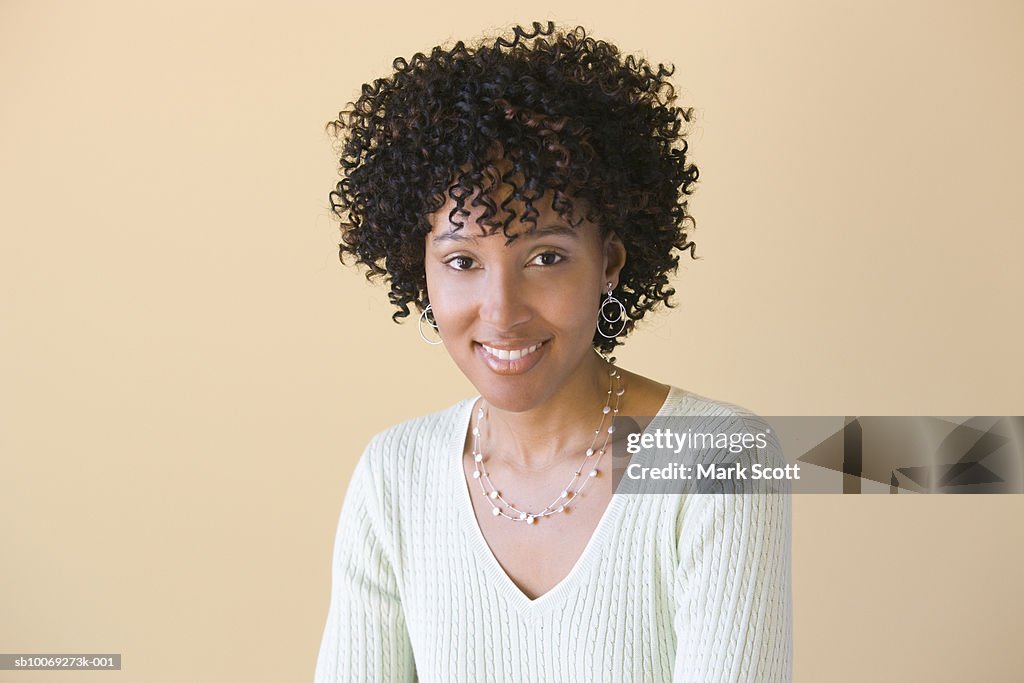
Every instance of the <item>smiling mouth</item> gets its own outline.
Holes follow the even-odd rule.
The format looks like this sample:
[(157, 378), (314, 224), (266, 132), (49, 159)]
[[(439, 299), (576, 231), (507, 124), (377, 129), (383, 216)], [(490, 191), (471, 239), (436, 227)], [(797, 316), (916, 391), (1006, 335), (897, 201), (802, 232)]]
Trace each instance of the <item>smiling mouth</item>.
[(479, 344), (487, 354), (498, 360), (509, 361), (519, 360), (526, 357), (540, 349), (545, 342), (541, 342), (533, 345), (514, 349), (500, 349), (492, 347), (482, 343)]
[(493, 372), (499, 375), (506, 376), (522, 375), (530, 371), (536, 366), (541, 363), (548, 353), (549, 339), (532, 344), (526, 342), (515, 348), (497, 348), (481, 342), (474, 342), (474, 346), (480, 360)]

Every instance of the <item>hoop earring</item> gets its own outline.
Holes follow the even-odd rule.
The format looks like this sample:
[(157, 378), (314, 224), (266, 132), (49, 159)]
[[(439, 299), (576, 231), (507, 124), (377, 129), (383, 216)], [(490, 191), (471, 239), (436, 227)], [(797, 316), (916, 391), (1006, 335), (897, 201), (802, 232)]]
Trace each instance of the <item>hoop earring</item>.
[[(437, 323), (433, 319), (431, 306), (429, 303), (421, 314), (418, 321), (418, 331), (423, 341), (431, 345), (435, 345), (443, 343), (442, 338), (435, 341), (430, 340), (424, 333), (423, 328), (424, 319), (439, 335), (439, 329)], [(428, 313), (431, 313), (430, 317), (426, 317)]]
[[(608, 339), (613, 339), (619, 336), (625, 329), (627, 325), (627, 313), (623, 304), (616, 298), (612, 295), (613, 287), (609, 281), (607, 285), (606, 297), (602, 302), (599, 310), (601, 319), (598, 322), (597, 331), (604, 337)], [(601, 320), (609, 325), (621, 324), (616, 332), (612, 334), (607, 334), (601, 327)], [(606, 307), (610, 305), (617, 308), (617, 310), (613, 309), (614, 316), (610, 316), (606, 314)]]

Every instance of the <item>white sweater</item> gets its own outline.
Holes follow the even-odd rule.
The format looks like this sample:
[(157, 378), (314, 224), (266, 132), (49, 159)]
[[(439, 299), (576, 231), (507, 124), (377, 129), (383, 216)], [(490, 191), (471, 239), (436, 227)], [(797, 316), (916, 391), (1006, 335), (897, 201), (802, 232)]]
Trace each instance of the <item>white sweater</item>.
[[(791, 498), (785, 494), (724, 494), (614, 495), (577, 564), (557, 586), (533, 601), (521, 592), (496, 561), (477, 525), (461, 460), (474, 397), (439, 412), (404, 422), (375, 436), (356, 465), (340, 515), (333, 556), (331, 600), (315, 673), (315, 683), (342, 681), (537, 681), (669, 681), (766, 683), (791, 680), (792, 659), (791, 552)], [(672, 387), (659, 415), (756, 416), (744, 409)]]

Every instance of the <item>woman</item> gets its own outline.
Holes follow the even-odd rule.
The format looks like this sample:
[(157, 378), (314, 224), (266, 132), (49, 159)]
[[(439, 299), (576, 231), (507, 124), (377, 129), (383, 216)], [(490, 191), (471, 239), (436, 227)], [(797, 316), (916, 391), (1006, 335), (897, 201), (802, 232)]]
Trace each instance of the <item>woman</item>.
[(788, 681), (791, 668), (789, 500), (782, 496), (702, 495), (612, 495), (612, 417), (747, 415), (744, 410), (619, 369), (608, 355), (645, 313), (674, 294), (667, 281), (683, 249), (695, 254), (684, 229), (693, 223), (685, 208), (698, 170), (687, 162), (681, 125), (692, 113), (673, 106), (672, 72), (620, 54), (615, 46), (589, 38), (581, 27), (562, 33), (535, 23), (531, 32), (516, 27), (512, 38), (470, 48), (462, 44), (394, 61), (395, 74), (363, 87), (362, 96), (331, 125), (341, 144), (342, 179), (330, 197), (344, 235), (340, 251), (389, 280), (396, 320), (417, 306), (423, 340), (441, 344), (480, 394), (437, 413), (398, 424), (373, 438), (355, 469), (340, 516), (334, 553), (330, 610), (317, 663), (316, 680), (544, 681), (589, 680)]

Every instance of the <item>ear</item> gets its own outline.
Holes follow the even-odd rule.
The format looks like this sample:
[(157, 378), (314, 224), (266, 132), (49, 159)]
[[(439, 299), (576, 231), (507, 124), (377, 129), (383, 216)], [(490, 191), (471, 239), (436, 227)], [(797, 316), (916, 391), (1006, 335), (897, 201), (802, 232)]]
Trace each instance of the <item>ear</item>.
[(619, 274), (626, 262), (627, 253), (624, 245), (618, 235), (612, 230), (605, 238), (603, 246), (605, 268), (604, 269), (604, 278), (602, 282), (602, 290), (605, 282), (611, 282), (613, 287), (617, 287), (619, 279)]

